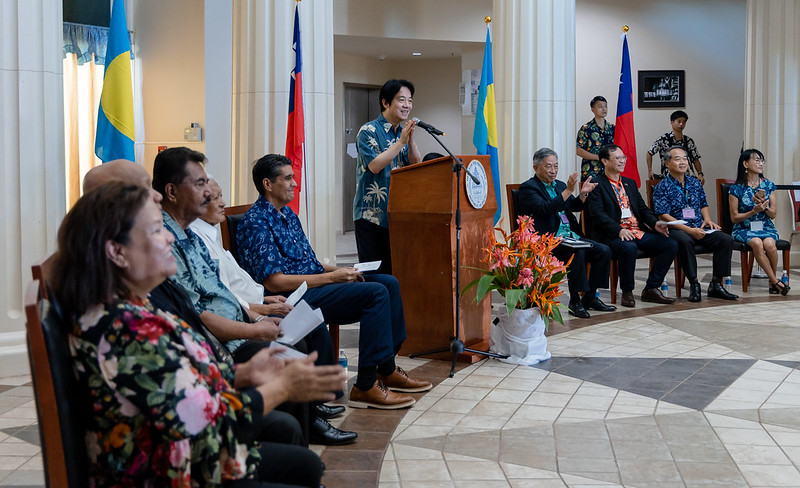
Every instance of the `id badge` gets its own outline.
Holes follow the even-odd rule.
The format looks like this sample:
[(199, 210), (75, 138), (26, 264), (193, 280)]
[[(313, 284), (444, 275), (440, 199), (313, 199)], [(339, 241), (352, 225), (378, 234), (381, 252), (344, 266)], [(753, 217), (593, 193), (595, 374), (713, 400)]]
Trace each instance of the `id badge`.
[(559, 215), (562, 222), (562, 223), (567, 224), (569, 224), (569, 222), (568, 218), (565, 213), (561, 212)]
[(632, 215), (632, 213), (630, 209), (628, 208), (622, 208), (621, 211), (621, 218), (623, 219), (627, 219), (631, 217)]
[(763, 231), (764, 227), (764, 225), (762, 221), (752, 221), (750, 224), (750, 230), (753, 231), (760, 232), (758, 231)]
[(694, 209), (690, 207), (685, 207), (682, 212), (682, 216), (684, 220), (689, 219), (694, 219), (695, 217), (695, 213)]

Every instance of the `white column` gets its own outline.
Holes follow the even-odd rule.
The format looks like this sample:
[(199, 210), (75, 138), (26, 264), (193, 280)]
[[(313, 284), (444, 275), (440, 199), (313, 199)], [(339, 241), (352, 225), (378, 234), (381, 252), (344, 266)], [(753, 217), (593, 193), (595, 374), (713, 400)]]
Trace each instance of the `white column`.
[(206, 170), (214, 176), (222, 189), (226, 201), (230, 201), (231, 191), (231, 169), (232, 95), (232, 77), (233, 3), (213, 0), (205, 0), (204, 9), (204, 39), (205, 61), (204, 71), (205, 103), (205, 125), (204, 129), (205, 153), (209, 162)]
[[(764, 174), (773, 182), (787, 184), (800, 179), (800, 142), (797, 135), (800, 124), (800, 25), (800, 0), (747, 0), (747, 50), (745, 92), (745, 148), (757, 148), (765, 154), (767, 162)], [(786, 192), (780, 192), (780, 204), (776, 225), (781, 236), (786, 240), (790, 234), (793, 222)]]
[[(294, 63), (292, 45), (294, 2), (286, 1), (265, 2), (258, 0), (234, 1), (233, 87), (232, 201), (238, 204), (254, 201), (257, 195), (251, 179), (251, 163), (266, 153), (284, 153), (285, 145), (290, 74)], [(335, 175), (334, 117), (333, 22), (333, 0), (315, 0), (299, 2), (303, 68), (304, 103), (305, 107), (307, 180), (304, 174), (300, 218), (320, 261), (333, 263), (335, 258), (335, 236), (334, 209), (337, 204), (335, 186), (338, 180)], [(305, 208), (306, 197), (310, 205)]]
[(501, 183), (521, 183), (533, 175), (531, 158), (539, 147), (550, 147), (559, 154), (560, 170), (559, 178), (565, 180), (567, 175), (578, 169), (575, 157), (575, 0), (495, 0), (492, 31), (495, 92), (497, 107)]
[(30, 265), (55, 250), (57, 228), (65, 211), (62, 44), (62, 0), (3, 0), (0, 4), (0, 130), (1, 178), (4, 211), (3, 232), (0, 241), (0, 271), (3, 281), (0, 299), (0, 369), (4, 375), (27, 371), (27, 362), (25, 358), (23, 292), (25, 287), (31, 280)]

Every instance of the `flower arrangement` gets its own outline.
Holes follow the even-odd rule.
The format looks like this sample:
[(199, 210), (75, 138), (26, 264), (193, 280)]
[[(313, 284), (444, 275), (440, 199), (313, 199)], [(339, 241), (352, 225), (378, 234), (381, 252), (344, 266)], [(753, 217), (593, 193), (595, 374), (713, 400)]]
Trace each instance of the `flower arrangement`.
[[(538, 235), (533, 228), (533, 220), (527, 216), (520, 216), (518, 220), (519, 228), (509, 235), (499, 227), (489, 232), (489, 245), (485, 250), (487, 254), (486, 259), (489, 269), (476, 268), (485, 275), (468, 284), (463, 291), (462, 295), (473, 286), (477, 286), (476, 301), (480, 301), (490, 290), (497, 290), (505, 299), (508, 316), (515, 309), (539, 308), (543, 320), (548, 327), (550, 319), (554, 319), (563, 324), (563, 319), (558, 306), (561, 293), (559, 286), (566, 276), (566, 270), (572, 260), (564, 263), (553, 256), (552, 251), (562, 239), (551, 234)], [(495, 231), (503, 235), (503, 242), (497, 241)]]

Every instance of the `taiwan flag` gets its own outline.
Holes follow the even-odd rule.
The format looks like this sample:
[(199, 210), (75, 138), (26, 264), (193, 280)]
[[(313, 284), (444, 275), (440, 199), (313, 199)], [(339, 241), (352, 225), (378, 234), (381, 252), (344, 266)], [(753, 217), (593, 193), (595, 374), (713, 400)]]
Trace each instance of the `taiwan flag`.
[(641, 183), (637, 161), (634, 129), (633, 108), (633, 92), (630, 59), (626, 34), (623, 34), (622, 60), (615, 126), (614, 143), (621, 147), (628, 159), (622, 175), (634, 180), (639, 188)]
[(296, 6), (294, 19), (293, 48), (295, 55), (295, 66), (291, 74), (290, 82), (288, 115), (285, 154), (292, 162), (292, 167), (297, 185), (294, 199), (288, 205), (295, 213), (299, 215), (299, 194), (301, 190), (305, 137), (302, 80), (302, 62), (298, 6)]

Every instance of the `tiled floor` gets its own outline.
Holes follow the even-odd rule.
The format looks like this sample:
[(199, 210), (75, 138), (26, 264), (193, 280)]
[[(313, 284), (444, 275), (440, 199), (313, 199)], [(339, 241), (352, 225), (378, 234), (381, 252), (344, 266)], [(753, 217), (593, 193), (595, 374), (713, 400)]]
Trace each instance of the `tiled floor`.
[[(735, 303), (704, 299), (700, 304), (689, 304), (685, 297), (672, 307), (638, 303), (637, 308), (594, 314), (590, 320), (567, 319), (565, 325), (552, 326), (548, 340), (553, 359), (533, 367), (508, 365), (495, 360), (460, 366), (454, 378), (447, 378), (448, 362), (398, 358), (398, 362), (417, 376), (428, 378), (437, 385), (407, 411), (351, 410), (335, 424), (359, 432), (359, 440), (351, 446), (317, 449), (328, 467), (323, 482), (329, 487), (361, 486), (400, 487), (584, 487), (783, 486), (800, 487), (800, 327), (798, 295), (783, 297), (767, 296), (764, 280), (754, 280), (751, 290)], [(42, 465), (29, 377), (0, 378), (0, 486), (43, 486)], [(341, 341), (350, 359), (351, 377), (357, 364), (357, 325), (342, 326)], [(345, 240), (338, 249), (341, 262), (355, 262), (352, 245)], [(709, 273), (710, 262), (700, 259), (701, 273)], [(637, 281), (644, 280), (644, 268), (637, 273)], [(741, 289), (734, 275), (734, 291)]]

